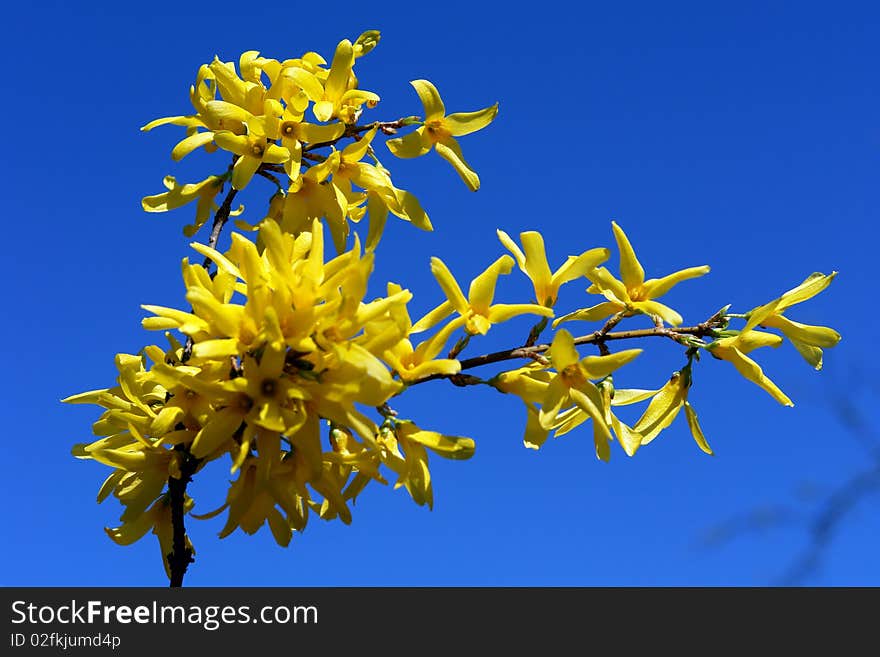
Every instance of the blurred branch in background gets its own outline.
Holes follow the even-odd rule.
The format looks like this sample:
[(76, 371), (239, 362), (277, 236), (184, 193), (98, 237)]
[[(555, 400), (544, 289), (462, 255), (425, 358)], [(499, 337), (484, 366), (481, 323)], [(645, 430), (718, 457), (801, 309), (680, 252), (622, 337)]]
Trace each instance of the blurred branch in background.
[[(737, 539), (789, 528), (803, 529), (806, 533), (807, 545), (789, 559), (788, 564), (772, 583), (779, 586), (802, 586), (818, 575), (835, 539), (846, 527), (847, 521), (858, 505), (880, 492), (880, 439), (869, 421), (876, 400), (880, 393), (876, 378), (854, 366), (847, 374), (846, 385), (832, 385), (825, 391), (827, 404), (844, 430), (842, 434), (850, 438), (856, 447), (865, 457), (865, 465), (842, 482), (832, 487), (819, 487), (812, 483), (800, 484), (797, 493), (797, 505), (780, 504), (757, 507), (738, 515), (731, 517), (706, 531), (700, 541), (701, 548), (719, 548)], [(868, 399), (857, 397), (855, 391), (863, 391)]]

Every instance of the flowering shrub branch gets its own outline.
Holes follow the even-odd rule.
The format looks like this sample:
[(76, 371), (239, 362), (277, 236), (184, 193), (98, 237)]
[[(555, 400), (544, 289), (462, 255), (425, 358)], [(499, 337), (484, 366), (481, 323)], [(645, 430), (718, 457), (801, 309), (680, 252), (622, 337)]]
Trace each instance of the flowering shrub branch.
[[(149, 344), (136, 354), (117, 354), (117, 385), (71, 396), (65, 402), (97, 404), (105, 410), (92, 428), (99, 439), (73, 447), (75, 457), (99, 461), (112, 469), (97, 495), (100, 503), (112, 494), (124, 507), (119, 526), (105, 530), (121, 546), (155, 534), (171, 586), (181, 586), (195, 551), (186, 533), (185, 518), (208, 519), (226, 512), (221, 538), (239, 529), (251, 535), (265, 526), (283, 547), (314, 518), (352, 522), (351, 505), (371, 482), (404, 488), (418, 505), (434, 504), (429, 455), (459, 460), (473, 456), (474, 440), (425, 428), (391, 410), (391, 402), (414, 385), (445, 378), (460, 386), (484, 383), (521, 399), (526, 409), (524, 444), (538, 450), (551, 433), (559, 437), (584, 424), (591, 425), (597, 458), (608, 460), (614, 442), (630, 457), (669, 427), (682, 410), (699, 449), (712, 454), (689, 399), (695, 364), (706, 354), (726, 361), (784, 405), (793, 404), (749, 354), (787, 339), (815, 369), (821, 368), (823, 351), (841, 339), (833, 329), (797, 323), (784, 313), (825, 289), (837, 274), (815, 274), (771, 302), (736, 315), (726, 307), (702, 323), (686, 327), (679, 312), (659, 301), (675, 285), (708, 274), (707, 264), (648, 279), (624, 230), (611, 222), (619, 263), (617, 275), (605, 267), (613, 252), (607, 247), (588, 248), (551, 270), (540, 232), (522, 232), (519, 243), (501, 229), (496, 233), (505, 251), (463, 289), (443, 259), (431, 258), (430, 268), (442, 293), (441, 302), (415, 322), (408, 311), (413, 292), (389, 281), (382, 297), (366, 298), (374, 265), (390, 214), (426, 232), (435, 228), (415, 195), (395, 185), (377, 150), (379, 136), (392, 156), (408, 160), (436, 151), (474, 192), (481, 179), (464, 157), (459, 139), (488, 127), (497, 117), (498, 104), (467, 112), (448, 112), (436, 87), (429, 80), (412, 80), (423, 114), (390, 121), (358, 122), (381, 98), (360, 86), (353, 65), (379, 43), (378, 31), (338, 43), (330, 64), (315, 51), (282, 61), (246, 51), (236, 65), (216, 59), (200, 68), (189, 94), (194, 114), (160, 118), (142, 127), (147, 131), (166, 124), (185, 128), (186, 134), (170, 152), (175, 162), (196, 150), (227, 152), (232, 164), (198, 182), (180, 184), (172, 175), (163, 179), (166, 191), (142, 198), (146, 212), (167, 212), (194, 203), (195, 219), (183, 232), (193, 238), (214, 214), (207, 243), (191, 243), (203, 263), (181, 262), (188, 310), (145, 304), (144, 328), (163, 332), (168, 346)], [(684, 365), (654, 388), (617, 388), (642, 349), (611, 350), (610, 344), (645, 337), (666, 337), (684, 348)], [(531, 326), (524, 345), (466, 359), (459, 356), (498, 324), (527, 317)], [(211, 476), (221, 462), (235, 478), (215, 510), (197, 515), (186, 485), (196, 476)], [(509, 303), (495, 301), (497, 283), (516, 267), (531, 281), (535, 296)], [(255, 223), (247, 223), (235, 203), (257, 177), (273, 188)], [(556, 310), (562, 285), (586, 281), (589, 303), (564, 314)], [(517, 359), (527, 364), (482, 379), (465, 371)], [(617, 416), (618, 407), (645, 403), (640, 416), (629, 424)], [(231, 219), (236, 228), (227, 251), (219, 250), (220, 235)], [(586, 322), (592, 327), (576, 338), (560, 323)], [(617, 328), (633, 318), (648, 318), (652, 328)], [(600, 355), (580, 356), (577, 346), (596, 344)], [(537, 344), (548, 326), (553, 333), (550, 343)]]
[[(651, 337), (666, 337), (677, 343), (688, 345), (690, 337), (702, 338), (714, 335), (717, 330), (726, 326), (729, 318), (720, 311), (704, 322), (694, 326), (684, 327), (659, 327), (612, 332), (602, 329), (589, 334), (573, 338), (573, 342), (576, 346), (594, 344), (602, 348), (606, 341), (624, 340)], [(549, 344), (531, 345), (527, 343), (522, 346), (460, 360), (460, 370), (462, 371), (510, 360), (523, 359), (535, 360), (535, 356), (547, 351), (553, 346)], [(439, 379), (451, 379), (462, 381), (458, 374), (435, 374), (408, 382), (409, 386)], [(486, 382), (472, 377), (469, 384)]]

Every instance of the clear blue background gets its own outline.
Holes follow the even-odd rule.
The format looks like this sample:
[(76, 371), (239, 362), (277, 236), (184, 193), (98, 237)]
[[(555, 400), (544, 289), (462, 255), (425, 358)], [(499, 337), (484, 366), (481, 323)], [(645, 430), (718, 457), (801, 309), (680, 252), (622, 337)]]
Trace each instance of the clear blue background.
[[(625, 227), (650, 276), (708, 262), (710, 276), (683, 284), (665, 299), (695, 323), (728, 302), (741, 311), (770, 300), (814, 271), (841, 271), (828, 292), (789, 313), (802, 322), (832, 324), (845, 336), (818, 375), (789, 346), (757, 353), (767, 372), (797, 403), (785, 409), (723, 362), (702, 360), (691, 396), (716, 457), (698, 451), (682, 419), (632, 460), (616, 447), (610, 465), (595, 460), (590, 430), (575, 431), (535, 452), (521, 446), (524, 411), (518, 399), (439, 382), (414, 389), (395, 405), (423, 426), (475, 437), (479, 448), (469, 463), (432, 459), (436, 501), (434, 512), (415, 506), (404, 491), (372, 485), (357, 502), (352, 527), (313, 519), (287, 550), (276, 546), (268, 531), (216, 540), (223, 519), (189, 523), (198, 558), (185, 581), (194, 585), (772, 585), (810, 539), (802, 526), (772, 529), (705, 548), (705, 532), (737, 515), (782, 505), (807, 514), (821, 495), (870, 463), (871, 424), (852, 433), (839, 420), (844, 399), (861, 415), (876, 406), (876, 223), (880, 111), (877, 77), (880, 16), (876, 3), (555, 3), (545, 6), (481, 3), (218, 3), (151, 3), (132, 10), (115, 3), (42, 4), (7, 9), (4, 39), (4, 249), (10, 268), (3, 335), (4, 539), (0, 547), (0, 585), (166, 585), (153, 537), (126, 549), (110, 543), (101, 527), (115, 525), (121, 508), (111, 499), (99, 507), (93, 498), (108, 469), (70, 457), (70, 445), (88, 439), (99, 408), (57, 403), (72, 393), (114, 384), (113, 356), (161, 339), (140, 329), (141, 302), (185, 307), (178, 263), (189, 251), (180, 227), (192, 220), (191, 208), (159, 216), (141, 212), (140, 197), (159, 192), (165, 173), (188, 181), (223, 167), (200, 153), (177, 165), (168, 156), (183, 130), (169, 126), (144, 135), (137, 128), (153, 118), (190, 112), (187, 93), (199, 65), (218, 55), (228, 62), (250, 48), (283, 60), (314, 48), (329, 59), (338, 40), (376, 27), (383, 42), (356, 67), (362, 86), (380, 93), (383, 102), (366, 118), (387, 120), (421, 111), (408, 80), (425, 77), (436, 83), (450, 111), (474, 110), (500, 101), (500, 116), (489, 129), (461, 140), (465, 155), (482, 177), (483, 188), (473, 195), (435, 153), (413, 162), (384, 157), (398, 184), (418, 194), (437, 228), (429, 235), (391, 218), (380, 248), (373, 293), (393, 279), (414, 291), (414, 317), (442, 299), (428, 266), (430, 255), (442, 256), (464, 285), (503, 251), (494, 229), (543, 231), (555, 266), (571, 253), (612, 243), (611, 219)], [(848, 516), (811, 585), (880, 585), (875, 498), (867, 499)], [(617, 385), (658, 386), (683, 360), (674, 344), (656, 340)], [(220, 504), (226, 468), (218, 466), (192, 488), (201, 513)], [(473, 341), (468, 355), (511, 345), (527, 333), (529, 318)], [(529, 285), (517, 272), (500, 282), (499, 301), (523, 301)], [(590, 303), (580, 282), (563, 289), (563, 311)], [(246, 217), (260, 219), (261, 203), (250, 203)]]

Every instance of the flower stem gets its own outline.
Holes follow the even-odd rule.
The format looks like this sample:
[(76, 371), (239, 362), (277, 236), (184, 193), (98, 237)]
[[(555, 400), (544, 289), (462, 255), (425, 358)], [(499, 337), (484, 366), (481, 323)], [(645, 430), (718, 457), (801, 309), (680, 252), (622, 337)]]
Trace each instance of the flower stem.
[[(602, 329), (574, 339), (574, 345), (593, 344), (603, 345), (607, 341), (634, 339), (652, 337), (666, 337), (678, 342), (688, 336), (701, 337), (712, 336), (717, 327), (723, 322), (723, 317), (716, 315), (702, 323), (688, 327), (658, 327), (614, 332), (608, 330), (618, 323), (622, 317), (613, 322), (609, 321)], [(524, 358), (535, 359), (550, 348), (550, 344), (530, 345), (498, 351), (466, 359), (460, 361), (462, 371), (499, 362)], [(460, 375), (433, 374), (407, 383), (410, 386), (438, 379), (451, 379), (457, 375), (461, 381)]]

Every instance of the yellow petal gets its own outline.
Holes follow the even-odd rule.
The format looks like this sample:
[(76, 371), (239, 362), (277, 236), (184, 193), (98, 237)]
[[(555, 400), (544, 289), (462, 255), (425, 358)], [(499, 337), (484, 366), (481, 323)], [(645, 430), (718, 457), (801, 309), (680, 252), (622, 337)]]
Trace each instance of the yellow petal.
[(480, 186), (480, 180), (478, 175), (472, 170), (464, 159), (458, 144), (453, 137), (448, 137), (436, 143), (435, 148), (436, 152), (450, 163), (471, 191), (477, 191)]
[(469, 304), (478, 314), (487, 315), (494, 296), (498, 276), (509, 274), (513, 268), (514, 260), (507, 254), (501, 256), (471, 282), (468, 295)]
[(526, 271), (526, 256), (510, 236), (505, 232), (497, 228), (496, 233), (501, 242), (513, 255), (520, 269), (525, 273)]
[(469, 304), (457, 282), (445, 264), (440, 258), (431, 257), (431, 270), (441, 288), (456, 311), (463, 315), (468, 315)]
[(580, 360), (580, 367), (588, 379), (602, 379), (621, 367), (627, 364), (637, 357), (642, 351), (642, 349), (629, 349), (607, 355), (601, 356), (587, 356)]
[(558, 318), (552, 324), (553, 328), (564, 322), (580, 320), (585, 321), (600, 321), (616, 313), (626, 309), (624, 305), (614, 302), (606, 301), (590, 308), (578, 310)]
[(776, 328), (782, 331), (790, 340), (818, 347), (828, 348), (836, 346), (842, 337), (838, 332), (828, 327), (809, 325), (796, 322), (780, 315), (774, 315), (763, 321), (762, 326)]
[(762, 388), (781, 404), (788, 406), (794, 406), (793, 402), (764, 374), (760, 366), (753, 360), (746, 356), (734, 346), (726, 349), (712, 351), (722, 358), (731, 362), (740, 374), (745, 378), (751, 381)]
[(684, 406), (688, 425), (693, 436), (700, 449), (709, 455), (713, 455), (713, 451), (706, 440), (698, 421), (697, 414), (689, 403), (685, 401)]
[(183, 408), (172, 406), (166, 406), (157, 414), (152, 423), (150, 429), (151, 434), (158, 437), (163, 436), (171, 431), (176, 424), (186, 413)]
[(647, 314), (659, 316), (662, 320), (673, 326), (679, 326), (683, 321), (681, 315), (671, 308), (659, 302), (650, 300), (646, 301), (640, 301), (632, 303), (632, 307)]
[(615, 238), (620, 254), (620, 267), (621, 277), (623, 282), (629, 290), (633, 290), (644, 284), (644, 270), (639, 262), (629, 241), (626, 235), (617, 223), (612, 221), (612, 226)]
[(573, 336), (567, 331), (563, 329), (557, 332), (547, 353), (555, 369), (560, 372), (568, 367), (577, 363), (580, 357), (575, 347)]
[(216, 176), (210, 176), (199, 183), (179, 185), (173, 176), (166, 176), (163, 181), (169, 191), (161, 194), (146, 197), (142, 199), (142, 208), (148, 212), (163, 212), (181, 207), (196, 199), (205, 200), (210, 204), (222, 186), (222, 180)]
[(411, 423), (399, 422), (398, 427), (402, 435), (427, 447), (442, 457), (457, 460), (464, 460), (472, 457), (475, 450), (475, 442), (470, 438), (444, 435), (437, 432), (421, 430)]
[(579, 407), (576, 406), (558, 415), (556, 421), (555, 425), (554, 437), (560, 437), (571, 431), (591, 418)]
[(324, 93), (324, 89), (317, 77), (309, 71), (299, 67), (288, 67), (283, 70), (282, 75), (292, 80), (306, 95), (311, 101), (316, 102), (321, 100)]
[(431, 328), (448, 317), (455, 312), (455, 308), (450, 301), (444, 301), (416, 322), (410, 330), (410, 334), (422, 332)]
[(148, 456), (146, 452), (141, 449), (134, 451), (126, 449), (93, 449), (88, 452), (89, 457), (105, 465), (115, 468), (126, 470), (130, 472), (143, 470), (148, 464)]
[[(525, 271), (534, 284), (536, 291), (542, 291), (541, 296), (548, 296), (555, 297), (555, 292), (548, 289), (551, 284), (552, 274), (547, 259), (544, 241), (540, 233), (533, 231), (519, 233), (525, 255)], [(544, 304), (555, 301), (555, 298), (536, 298), (538, 304)]]
[[(361, 89), (350, 89), (343, 94), (340, 101), (343, 105), (354, 106), (358, 107), (364, 103), (369, 103), (376, 104), (380, 101), (380, 97), (375, 93)], [(350, 123), (354, 121), (349, 121)]]
[(812, 274), (799, 285), (783, 294), (781, 300), (780, 311), (802, 302), (818, 294), (828, 287), (837, 274), (834, 270), (831, 274), (827, 275), (817, 272)]
[(332, 102), (327, 100), (323, 100), (315, 103), (313, 106), (313, 112), (317, 120), (325, 122), (329, 121), (333, 116), (334, 106)]
[[(616, 301), (623, 304), (630, 303), (630, 298), (626, 286), (612, 275), (605, 267), (598, 267), (587, 272), (588, 279), (593, 282), (598, 291), (605, 295), (609, 301)], [(591, 287), (590, 293), (596, 292)]]
[(166, 117), (154, 120), (140, 128), (141, 131), (149, 131), (161, 125), (175, 125), (189, 128), (194, 127), (205, 127), (204, 123), (201, 118), (193, 115), (183, 116)]
[(591, 270), (600, 264), (606, 261), (610, 256), (610, 251), (606, 248), (596, 248), (584, 252), (578, 256), (569, 256), (565, 263), (552, 275), (552, 285), (557, 288), (561, 285), (584, 276)]
[(445, 108), (438, 91), (431, 82), (421, 79), (411, 81), (411, 84), (415, 89), (423, 105), (425, 116), (424, 118), (426, 122), (431, 120), (444, 118), (445, 112)]
[(408, 382), (434, 375), (452, 375), (461, 372), (461, 365), (460, 361), (452, 359), (438, 359), (425, 362), (408, 369), (397, 370), (401, 380)]
[(498, 111), (498, 104), (478, 111), (462, 113), (456, 113), (446, 116), (444, 120), (444, 126), (452, 136), (458, 137), (473, 133), (485, 127), (494, 120)]
[(821, 348), (809, 344), (805, 344), (795, 340), (791, 340), (792, 344), (804, 359), (817, 371), (822, 369), (823, 365), (823, 352)]
[(796, 287), (786, 292), (780, 297), (751, 311), (746, 325), (743, 330), (748, 330), (760, 324), (773, 315), (781, 313), (791, 306), (804, 301), (814, 296), (828, 287), (838, 272), (832, 272), (829, 276), (817, 272), (811, 275)]
[(305, 123), (300, 123), (297, 129), (299, 134), (306, 143), (323, 143), (333, 141), (341, 137), (345, 130), (345, 125), (341, 123), (335, 123), (324, 125), (320, 125)]
[(289, 523), (276, 508), (272, 507), (267, 515), (267, 520), (272, 534), (277, 544), (283, 547), (287, 547), (292, 537), (292, 531)]
[(205, 458), (231, 440), (233, 435), (242, 423), (242, 418), (230, 409), (216, 413), (211, 419), (197, 434), (190, 448), (191, 453), (197, 458)]
[(749, 353), (755, 349), (768, 346), (775, 348), (782, 344), (783, 340), (780, 336), (756, 330), (744, 331), (734, 338), (733, 344), (737, 349), (743, 353)]
[(490, 382), (495, 388), (504, 393), (516, 395), (528, 404), (538, 403), (544, 399), (549, 382), (553, 377), (552, 373), (542, 370), (536, 370), (531, 366), (499, 373)]
[(545, 317), (552, 317), (553, 313), (552, 309), (544, 306), (533, 304), (494, 304), (489, 309), (487, 317), (490, 323), (500, 323), (509, 320), (510, 318), (524, 314), (533, 314)]
[(241, 274), (239, 270), (231, 261), (218, 251), (202, 244), (193, 242), (189, 246), (200, 254), (208, 258), (217, 265), (218, 269), (223, 271), (231, 275), (236, 279), (241, 278)]
[(642, 445), (650, 442), (674, 421), (683, 403), (685, 391), (682, 386), (682, 374), (676, 371), (670, 379), (653, 398), (649, 405), (634, 426), (635, 430), (642, 434)]
[(154, 515), (148, 511), (142, 514), (135, 519), (125, 523), (116, 529), (105, 528), (105, 531), (112, 540), (119, 545), (130, 545), (141, 539), (153, 527)]
[(416, 227), (426, 231), (432, 231), (433, 227), (427, 214), (420, 204), (417, 198), (412, 194), (405, 190), (395, 188), (394, 192), (399, 202), (402, 213), (392, 207), (392, 211), (396, 214), (408, 220)]
[(245, 123), (255, 118), (251, 113), (239, 106), (229, 102), (216, 100), (212, 100), (205, 103), (205, 110), (207, 117), (213, 121), (212, 125), (222, 125), (224, 121), (228, 127), (230, 121), (233, 122)]
[(270, 143), (265, 146), (265, 151), (262, 157), (262, 161), (271, 164), (280, 164), (285, 162), (290, 159), (291, 155), (289, 149)]
[(368, 233), (366, 239), (365, 248), (368, 252), (374, 250), (378, 244), (384, 230), (389, 212), (388, 207), (382, 200), (378, 194), (372, 193), (368, 195), (368, 204), (367, 204), (369, 219)]
[(628, 456), (632, 457), (641, 445), (643, 438), (641, 434), (619, 420), (615, 415), (611, 416), (613, 430), (625, 452)]
[(249, 152), (250, 141), (246, 135), (237, 135), (229, 131), (219, 131), (214, 134), (214, 140), (217, 145), (223, 149), (238, 155), (242, 155)]
[(611, 439), (610, 429), (606, 423), (602, 409), (602, 403), (601, 396), (596, 386), (589, 382), (587, 382), (575, 388), (570, 389), (570, 394), (572, 401), (592, 419), (594, 424), (594, 428), (607, 440)]
[(238, 340), (234, 338), (226, 339), (212, 339), (199, 342), (194, 345), (192, 354), (197, 358), (212, 359), (218, 359), (230, 357), (238, 355)]
[(348, 84), (354, 61), (354, 56), (353, 47), (351, 43), (347, 38), (338, 43), (333, 59), (329, 75), (325, 84), (325, 97), (331, 99), (340, 99), (347, 89)]
[(661, 390), (629, 389), (615, 389), (611, 401), (611, 406), (627, 405), (643, 401), (657, 394)]
[(233, 186), (236, 190), (240, 190), (247, 186), (262, 163), (260, 159), (246, 155), (238, 157), (233, 167), (233, 171), (231, 181)]
[(374, 127), (358, 140), (346, 146), (341, 152), (341, 158), (343, 162), (352, 164), (361, 160), (367, 153), (370, 148), (373, 139), (378, 129)]
[(548, 384), (539, 414), (539, 424), (544, 429), (551, 429), (560, 411), (565, 403), (570, 400), (569, 389), (559, 374)]
[(681, 270), (661, 278), (651, 279), (644, 283), (643, 288), (646, 298), (653, 299), (657, 298), (665, 294), (674, 286), (682, 281), (702, 276), (710, 272), (710, 268), (708, 265), (698, 267), (694, 267)]
[(211, 132), (197, 132), (180, 141), (173, 149), (171, 155), (173, 160), (178, 161), (194, 150), (200, 147), (210, 143), (214, 140), (215, 133)]
[(471, 335), (486, 335), (490, 329), (492, 324), (486, 316), (479, 314), (470, 314), (465, 320), (465, 331)]
[(425, 137), (425, 127), (421, 126), (413, 132), (401, 137), (390, 139), (385, 142), (390, 151), (398, 158), (413, 158), (427, 153), (431, 148), (432, 142)]
[[(413, 353), (413, 362), (418, 363), (422, 363), (434, 359), (443, 349), (452, 333), (460, 327), (464, 322), (464, 318), (459, 318), (450, 322), (429, 339), (419, 344), (415, 349)], [(459, 361), (452, 361), (457, 363)]]
[(606, 434), (601, 430), (602, 426), (600, 423), (594, 422), (593, 429), (593, 435), (596, 454), (597, 458), (605, 462), (610, 461), (610, 444), (609, 446), (610, 436), (604, 435)]
[(545, 443), (549, 435), (549, 430), (543, 428), (540, 423), (538, 413), (532, 404), (526, 404), (527, 414), (527, 419), (524, 437), (523, 441), (526, 448), (537, 450)]

